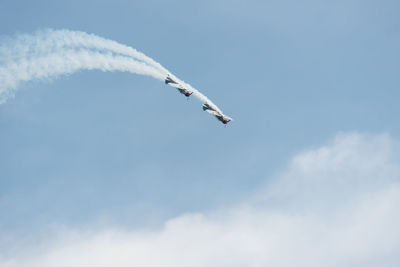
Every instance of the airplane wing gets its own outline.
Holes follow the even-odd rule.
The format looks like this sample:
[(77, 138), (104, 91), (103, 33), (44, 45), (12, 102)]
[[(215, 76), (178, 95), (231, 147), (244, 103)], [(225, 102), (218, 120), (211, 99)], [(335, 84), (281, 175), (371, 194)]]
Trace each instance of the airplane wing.
[(169, 74), (165, 80), (165, 83), (169, 85), (178, 89), (186, 89), (185, 86), (178, 81), (174, 80)]
[(214, 110), (209, 109), (205, 110), (205, 111), (213, 115), (218, 116), (222, 116), (221, 113), (218, 112)]
[(169, 83), (169, 85), (178, 89), (185, 89), (183, 86), (177, 83)]
[(229, 121), (233, 121), (233, 119), (231, 117), (224, 115), (226, 119), (227, 118)]

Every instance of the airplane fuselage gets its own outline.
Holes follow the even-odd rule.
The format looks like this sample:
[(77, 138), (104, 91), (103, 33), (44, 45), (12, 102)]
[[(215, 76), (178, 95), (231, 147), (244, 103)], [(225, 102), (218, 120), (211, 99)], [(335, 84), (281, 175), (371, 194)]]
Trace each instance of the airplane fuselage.
[(220, 121), (224, 124), (227, 124), (232, 119), (224, 115), (220, 112), (216, 110), (208, 104), (206, 103), (202, 106), (203, 110), (208, 112), (209, 113), (213, 115)]
[(189, 97), (193, 92), (190, 91), (183, 86), (179, 83), (174, 80), (169, 76), (167, 76), (166, 80), (165, 78), (165, 83), (171, 86), (176, 88), (180, 93), (187, 97)]

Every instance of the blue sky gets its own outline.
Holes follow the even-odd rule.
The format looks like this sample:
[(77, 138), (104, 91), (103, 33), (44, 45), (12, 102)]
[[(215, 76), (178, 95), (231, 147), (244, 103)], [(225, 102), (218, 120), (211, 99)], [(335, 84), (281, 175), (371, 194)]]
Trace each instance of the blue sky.
[[(308, 149), (318, 149), (340, 133), (358, 132), (370, 136), (388, 135), (391, 144), (400, 139), (399, 114), (400, 58), (399, 5), (398, 1), (320, 1), (314, 0), (300, 1), (158, 1), (98, 1), (0, 0), (0, 35), (7, 36), (49, 28), (85, 31), (131, 46), (151, 57), (206, 95), (235, 120), (226, 127), (201, 110), (201, 103), (194, 99), (187, 101), (173, 89), (149, 77), (117, 72), (84, 71), (50, 80), (28, 82), (19, 87), (15, 97), (0, 106), (0, 235), (21, 242), (20, 235), (36, 238), (55, 225), (81, 229), (111, 226), (130, 230), (160, 227), (167, 220), (188, 213), (207, 213), (241, 203), (282, 173), (295, 156)], [(362, 145), (375, 137), (362, 137)], [(396, 163), (397, 157), (388, 157)]]

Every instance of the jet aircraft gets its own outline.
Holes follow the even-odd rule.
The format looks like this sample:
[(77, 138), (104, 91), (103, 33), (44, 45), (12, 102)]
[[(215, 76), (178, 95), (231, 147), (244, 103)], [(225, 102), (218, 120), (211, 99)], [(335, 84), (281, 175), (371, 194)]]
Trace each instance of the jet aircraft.
[(210, 104), (206, 103), (205, 102), (202, 107), (204, 111), (206, 111), (211, 114), (213, 115), (220, 121), (224, 124), (226, 125), (228, 122), (232, 120), (233, 119), (225, 115), (221, 112), (215, 108), (213, 108)]
[(176, 88), (180, 93), (187, 97), (194, 93), (193, 92), (187, 89), (181, 84), (173, 79), (169, 74), (165, 80), (165, 83), (171, 86)]

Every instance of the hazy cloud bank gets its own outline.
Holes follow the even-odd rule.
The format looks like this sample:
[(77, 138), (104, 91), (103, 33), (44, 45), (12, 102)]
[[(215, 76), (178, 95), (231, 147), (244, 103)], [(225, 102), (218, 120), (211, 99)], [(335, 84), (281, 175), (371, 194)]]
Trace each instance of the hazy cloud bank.
[(13, 256), (0, 256), (0, 266), (8, 267), (103, 266), (277, 266), (397, 266), (400, 262), (400, 163), (398, 142), (387, 135), (371, 136), (352, 133), (338, 135), (327, 145), (300, 153), (291, 160), (286, 168), (276, 179), (248, 201), (227, 210), (220, 210), (207, 214), (186, 214), (165, 222), (163, 229), (156, 231), (131, 231), (112, 229), (93, 232), (71, 229), (62, 233), (59, 239), (48, 241), (44, 240), (40, 248), (23, 248)]

